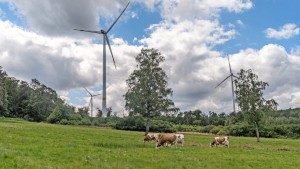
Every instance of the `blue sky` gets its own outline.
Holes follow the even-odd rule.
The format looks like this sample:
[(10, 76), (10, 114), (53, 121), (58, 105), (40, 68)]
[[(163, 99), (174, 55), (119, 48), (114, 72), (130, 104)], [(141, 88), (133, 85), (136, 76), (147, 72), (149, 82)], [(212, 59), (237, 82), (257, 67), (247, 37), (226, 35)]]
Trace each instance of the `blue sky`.
[(295, 46), (299, 45), (299, 37), (294, 37), (287, 40), (285, 39), (275, 40), (277, 39), (271, 39), (266, 37), (263, 31), (268, 28), (273, 28), (278, 29), (282, 26), (288, 23), (295, 23), (296, 25), (300, 25), (300, 20), (298, 16), (298, 7), (300, 4), (300, 2), (296, 0), (284, 1), (286, 0), (256, 0), (252, 1), (254, 5), (253, 8), (240, 14), (230, 13), (226, 11), (222, 12), (220, 22), (224, 24), (231, 23), (240, 20), (245, 24), (237, 27), (239, 34), (236, 38), (232, 40), (223, 46), (219, 46), (228, 54), (235, 52), (237, 52), (242, 49), (249, 48), (254, 48), (258, 49), (262, 46), (270, 43), (274, 43), (279, 44), (285, 47), (289, 50)]
[[(124, 111), (124, 100), (123, 96), (127, 90), (125, 81), (136, 67), (134, 58), (143, 47), (156, 48), (162, 52), (166, 59), (162, 66), (168, 76), (169, 87), (173, 89), (173, 100), (180, 111), (199, 109), (205, 112), (211, 111), (228, 113), (232, 111), (232, 100), (230, 90), (230, 84), (228, 80), (218, 88), (214, 88), (218, 83), (228, 76), (228, 64), (226, 56), (230, 56), (232, 68), (235, 74), (241, 69), (252, 69), (263, 81), (267, 81), (271, 85), (265, 93), (265, 97), (275, 99), (279, 104), (279, 109), (300, 107), (299, 77), (300, 37), (299, 39), (300, 23), (298, 8), (300, 1), (294, 0), (285, 1), (281, 0), (215, 0), (151, 0), (147, 1), (133, 0), (124, 14), (111, 31), (109, 35), (118, 69), (115, 70), (109, 53), (107, 63), (107, 77), (108, 84), (107, 91), (108, 107), (112, 107), (116, 111)], [(102, 36), (73, 31), (73, 27), (93, 30), (102, 29), (107, 29), (126, 5), (127, 1), (115, 0), (110, 1), (104, 0), (73, 1), (45, 0), (41, 1), (31, 0), (24, 1), (10, 0), (0, 0), (0, 60), (0, 64), (9, 75), (28, 81), (34, 77), (58, 91), (59, 95), (69, 103), (78, 107), (88, 105), (89, 97), (82, 87), (86, 87), (97, 93), (102, 92)], [(94, 100), (96, 107), (101, 107), (101, 97)]]

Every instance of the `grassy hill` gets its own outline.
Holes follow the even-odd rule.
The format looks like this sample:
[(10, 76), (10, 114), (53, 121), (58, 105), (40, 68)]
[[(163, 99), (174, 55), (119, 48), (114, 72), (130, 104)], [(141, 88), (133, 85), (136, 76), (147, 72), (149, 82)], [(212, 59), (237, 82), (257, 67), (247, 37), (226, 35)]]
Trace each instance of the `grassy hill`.
[(260, 143), (255, 142), (255, 138), (239, 137), (230, 137), (230, 148), (221, 147), (211, 148), (208, 145), (213, 136), (211, 135), (185, 134), (186, 143), (183, 147), (179, 146), (178, 148), (172, 147), (156, 149), (154, 143), (143, 143), (143, 132), (135, 132), (123, 131), (101, 128), (54, 125), (45, 123), (33, 123), (19, 120), (0, 118), (0, 169), (22, 168), (33, 169), (59, 169), (112, 168), (116, 169), (137, 168), (207, 168), (265, 168), (299, 168), (300, 164), (299, 156), (300, 150), (300, 140), (284, 139), (270, 139), (262, 138)]

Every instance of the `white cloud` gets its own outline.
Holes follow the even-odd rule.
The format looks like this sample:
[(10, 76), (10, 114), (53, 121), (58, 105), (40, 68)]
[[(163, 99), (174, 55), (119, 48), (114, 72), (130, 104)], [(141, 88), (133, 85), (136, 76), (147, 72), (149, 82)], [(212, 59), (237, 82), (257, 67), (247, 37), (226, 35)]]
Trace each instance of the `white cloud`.
[(269, 86), (264, 93), (266, 98), (274, 98), (279, 104), (279, 108), (287, 108), (295, 106), (299, 107), (300, 105), (293, 102), (293, 94), (299, 91), (300, 75), (296, 72), (299, 72), (300, 60), (300, 55), (295, 55), (287, 53), (284, 47), (274, 44), (270, 44), (263, 47), (259, 50), (255, 50), (251, 49), (243, 50), (238, 53), (233, 55), (231, 58), (233, 66), (238, 70), (242, 68), (245, 69), (253, 69), (254, 73), (258, 75), (260, 80), (268, 82)]
[(153, 11), (155, 9), (155, 5), (159, 4), (160, 2), (161, 1), (163, 0), (146, 0), (147, 1), (143, 0), (134, 0), (134, 2), (137, 2), (145, 4), (147, 8), (148, 8)]
[(297, 46), (291, 49), (291, 54), (296, 55), (300, 55), (300, 46)]
[[(102, 86), (102, 46), (96, 44), (92, 44), (90, 40), (85, 39), (79, 40), (71, 38), (56, 38), (44, 36), (28, 31), (16, 26), (8, 21), (0, 21), (0, 50), (0, 63), (4, 70), (10, 75), (19, 79), (29, 81), (35, 77), (42, 83), (58, 91), (65, 100), (69, 102), (68, 95), (68, 90), (90, 86)], [(112, 47), (117, 66), (117, 70), (115, 70), (110, 54), (107, 55), (107, 100), (110, 106), (114, 107), (123, 103), (123, 95), (126, 91), (125, 81), (135, 66), (134, 56), (136, 56), (141, 48), (137, 46), (130, 46), (123, 40), (119, 38), (112, 38)], [(98, 98), (100, 103), (101, 98)]]
[(279, 30), (276, 30), (272, 28), (268, 28), (263, 32), (267, 35), (265, 36), (269, 38), (282, 39), (288, 39), (293, 37), (299, 34), (300, 28), (298, 28), (296, 24), (288, 23), (290, 24), (285, 24), (285, 25), (279, 28)]
[[(123, 9), (126, 3), (121, 1), (115, 0), (108, 1), (106, 0), (84, 0), (86, 1), (78, 0), (42, 0), (44, 1), (36, 0), (28, 0), (24, 1), (14, 0), (7, 0), (14, 6), (19, 15), (24, 17), (30, 29), (36, 32), (47, 35), (56, 36), (75, 36), (73, 30), (74, 28), (85, 29), (98, 30), (99, 16), (110, 18), (115, 18), (121, 12), (117, 11)], [(101, 23), (102, 29), (106, 29), (105, 23)], [(91, 34), (83, 34), (81, 36), (88, 36)]]
[[(231, 27), (221, 25), (218, 19), (221, 10), (226, 10), (237, 13), (252, 8), (251, 0), (221, 0), (217, 2), (209, 0), (198, 1), (194, 0), (181, 1), (177, 0), (157, 0), (145, 1), (135, 0), (144, 4), (150, 8), (160, 6), (162, 21), (149, 27), (147, 36), (141, 39), (134, 38), (134, 41), (138, 41), (143, 45), (139, 46), (131, 45), (125, 40), (120, 37), (110, 37), (114, 54), (116, 60), (117, 70), (115, 70), (110, 54), (107, 55), (107, 104), (112, 107), (114, 111), (124, 109), (124, 95), (127, 89), (125, 82), (136, 66), (134, 57), (139, 53), (141, 48), (145, 46), (159, 49), (166, 59), (162, 66), (168, 76), (169, 87), (173, 88), (175, 105), (184, 110), (200, 109), (205, 112), (211, 111), (222, 112), (232, 112), (232, 102), (230, 80), (215, 89), (217, 84), (229, 75), (227, 59), (215, 47), (223, 44), (235, 37), (238, 33)], [(24, 80), (35, 78), (58, 91), (69, 102), (69, 89), (76, 89), (86, 86), (102, 86), (102, 45), (91, 43), (92, 39), (83, 38), (79, 40), (72, 38), (67, 30), (71, 30), (75, 27), (97, 29), (98, 15), (104, 15), (108, 17), (115, 17), (124, 6), (126, 2), (97, 0), (81, 1), (39, 1), (35, 0), (21, 1), (12, 0), (19, 12), (24, 16), (31, 27), (30, 31), (22, 29), (7, 21), (0, 21), (0, 63), (8, 74)], [(300, 78), (298, 74), (300, 65), (300, 57), (297, 46), (289, 54), (284, 47), (274, 44), (264, 45), (261, 49), (246, 49), (231, 55), (231, 63), (234, 73), (238, 72), (241, 68), (254, 70), (261, 80), (269, 82), (270, 86), (265, 93), (267, 98), (275, 98), (279, 103), (280, 108), (299, 107), (299, 94)], [(101, 96), (94, 99), (95, 107), (101, 107)], [(100, 7), (94, 4), (105, 3)], [(84, 97), (86, 102), (90, 101), (88, 97)], [(39, 10), (34, 4), (39, 5)]]
[(237, 20), (236, 23), (241, 26), (244, 26), (244, 24), (241, 20)]
[(219, 12), (224, 9), (233, 12), (239, 13), (245, 10), (252, 8), (252, 2), (249, 0), (220, 0), (216, 1), (208, 0), (203, 0), (199, 2), (198, 0), (165, 0), (161, 2), (161, 11), (163, 18), (167, 19), (168, 20), (173, 20), (178, 22), (183, 20), (204, 19), (211, 19), (219, 16)]

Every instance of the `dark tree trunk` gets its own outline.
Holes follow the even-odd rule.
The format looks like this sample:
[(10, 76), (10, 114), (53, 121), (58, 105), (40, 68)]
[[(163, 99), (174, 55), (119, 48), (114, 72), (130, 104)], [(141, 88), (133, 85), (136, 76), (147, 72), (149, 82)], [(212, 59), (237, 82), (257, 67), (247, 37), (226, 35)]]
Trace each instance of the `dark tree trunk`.
[(149, 132), (149, 119), (150, 118), (146, 117), (146, 130), (145, 134), (146, 136)]
[(257, 123), (255, 123), (256, 136), (257, 142), (260, 142), (260, 139), (258, 127)]

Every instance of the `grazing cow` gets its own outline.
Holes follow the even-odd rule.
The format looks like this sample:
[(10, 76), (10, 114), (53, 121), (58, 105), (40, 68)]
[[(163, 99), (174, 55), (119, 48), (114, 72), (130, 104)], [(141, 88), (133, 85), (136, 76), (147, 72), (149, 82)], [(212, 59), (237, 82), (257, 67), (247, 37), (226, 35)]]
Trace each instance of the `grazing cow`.
[(164, 135), (160, 135), (158, 140), (156, 144), (156, 148), (157, 148), (161, 146), (165, 146), (167, 144), (171, 144), (171, 145), (175, 144), (177, 148), (177, 143), (176, 139), (177, 141), (177, 136), (174, 134), (162, 134)]
[(182, 134), (175, 134), (176, 136), (176, 143), (180, 143), (183, 147), (184, 141), (184, 135)]
[(215, 146), (213, 145), (218, 146), (220, 144), (227, 146), (229, 149), (229, 137), (227, 136), (223, 136), (225, 137), (215, 137), (210, 144), (210, 147)]
[(144, 141), (144, 142), (147, 141), (147, 142), (152, 141), (156, 141), (157, 143), (158, 139), (158, 138), (160, 134), (154, 133), (149, 134), (149, 133), (145, 136)]

